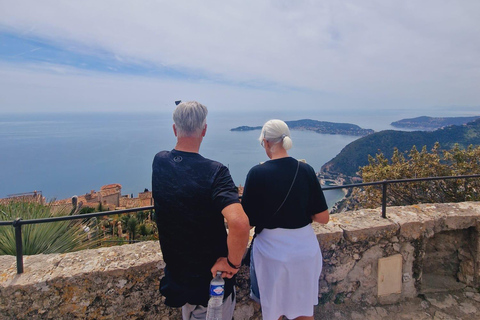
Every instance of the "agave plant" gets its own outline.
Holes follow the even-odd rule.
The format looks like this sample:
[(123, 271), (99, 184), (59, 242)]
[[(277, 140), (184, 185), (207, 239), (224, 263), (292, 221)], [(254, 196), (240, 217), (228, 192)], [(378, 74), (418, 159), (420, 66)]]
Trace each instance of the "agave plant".
[[(72, 220), (70, 221), (64, 221), (22, 225), (23, 254), (27, 255), (71, 252), (91, 247), (96, 243), (96, 239), (92, 239), (89, 231), (93, 225), (92, 220), (86, 222), (81, 220)], [(4, 204), (0, 204), (0, 220), (8, 221), (12, 221), (19, 217), (25, 220), (48, 218), (58, 216), (64, 216), (69, 214), (69, 210), (66, 206), (62, 207), (55, 207), (51, 204), (45, 205), (34, 202), (24, 201), (11, 201)], [(15, 235), (15, 231), (13, 227), (9, 226), (0, 226), (0, 255), (16, 255)]]

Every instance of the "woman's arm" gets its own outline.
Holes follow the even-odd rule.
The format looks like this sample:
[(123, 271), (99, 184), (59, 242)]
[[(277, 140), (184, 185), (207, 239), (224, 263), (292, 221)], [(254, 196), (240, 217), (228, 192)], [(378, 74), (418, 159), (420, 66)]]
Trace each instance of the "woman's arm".
[(312, 220), (321, 224), (327, 224), (329, 220), (329, 214), (328, 210), (326, 210), (312, 216)]

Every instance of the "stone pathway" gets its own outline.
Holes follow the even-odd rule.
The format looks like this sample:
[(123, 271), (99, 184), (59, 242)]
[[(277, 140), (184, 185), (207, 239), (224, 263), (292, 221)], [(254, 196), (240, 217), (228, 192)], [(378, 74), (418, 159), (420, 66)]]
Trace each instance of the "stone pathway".
[(375, 320), (379, 319), (400, 320), (412, 319), (425, 320), (429, 319), (440, 320), (455, 320), (459, 319), (466, 320), (476, 320), (480, 319), (480, 293), (471, 288), (465, 288), (460, 290), (445, 292), (428, 292), (421, 294), (415, 298), (407, 300), (397, 304), (371, 307), (363, 307), (359, 305), (349, 304), (339, 304), (329, 303), (317, 309), (314, 319), (347, 319), (358, 320), (362, 319)]

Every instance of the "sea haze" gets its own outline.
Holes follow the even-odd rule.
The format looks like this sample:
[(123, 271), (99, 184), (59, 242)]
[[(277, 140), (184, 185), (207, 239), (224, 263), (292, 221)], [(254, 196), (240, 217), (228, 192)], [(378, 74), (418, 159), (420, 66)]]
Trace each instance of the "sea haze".
[[(99, 190), (101, 186), (112, 183), (121, 183), (122, 193), (136, 195), (146, 188), (151, 190), (151, 164), (156, 151), (173, 149), (176, 141), (173, 134), (171, 112), (154, 114), (124, 114), (116, 113), (68, 114), (0, 115), (0, 198), (13, 194), (39, 190), (48, 199), (60, 199), (87, 193), (91, 190)], [(359, 117), (352, 114), (333, 113), (328, 114), (296, 113), (220, 113), (210, 112), (207, 120), (208, 126), (207, 133), (200, 151), (203, 156), (222, 162), (229, 167), (235, 183), (243, 186), (249, 169), (260, 162), (269, 160), (258, 142), (259, 131), (233, 132), (229, 129), (243, 125), (260, 126), (266, 121), (273, 118), (288, 120), (310, 119), (337, 122), (348, 122), (376, 130), (391, 128), (389, 122), (403, 118), (391, 114), (387, 115), (367, 114)], [(289, 153), (293, 157), (306, 160), (316, 171), (325, 163), (339, 153), (344, 146), (359, 137), (339, 135), (318, 134), (313, 132), (292, 130), (293, 147)], [(343, 195), (340, 190), (325, 192), (330, 206)]]

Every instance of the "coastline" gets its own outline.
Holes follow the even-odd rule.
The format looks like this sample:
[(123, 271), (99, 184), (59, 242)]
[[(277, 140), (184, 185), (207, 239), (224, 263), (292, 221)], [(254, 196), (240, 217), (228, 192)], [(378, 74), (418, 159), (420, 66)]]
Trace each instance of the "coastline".
[[(348, 194), (348, 189), (346, 188), (324, 189), (324, 188), (341, 186), (344, 184), (342, 183), (338, 184), (338, 181), (330, 179), (325, 179), (321, 178), (320, 180), (323, 191), (328, 194), (329, 190), (333, 190), (330, 192), (337, 191), (337, 195), (336, 197), (330, 199), (329, 207), (332, 211), (336, 206), (337, 204), (345, 199)], [(338, 191), (341, 191), (341, 193), (339, 192)]]
[[(47, 199), (65, 199), (82, 192), (88, 192), (93, 188), (111, 183), (118, 183), (124, 186), (124, 194), (130, 194), (151, 188), (151, 163), (154, 156), (158, 151), (172, 149), (176, 142), (171, 127), (171, 112), (139, 113), (96, 113), (14, 114), (3, 117), (0, 129), (0, 145), (2, 145), (2, 167), (0, 173), (5, 183), (0, 186), (0, 198), (15, 194), (40, 190)], [(261, 123), (273, 118), (286, 119), (322, 119), (332, 122), (353, 122), (365, 127), (373, 127), (374, 131), (392, 127), (387, 124), (401, 117), (391, 113), (382, 114), (374, 123), (370, 114), (363, 112), (359, 114), (348, 114), (322, 110), (317, 112), (296, 110), (289, 112), (269, 112), (260, 110), (255, 112), (212, 112), (208, 117), (208, 131), (200, 152), (204, 157), (221, 162), (228, 167), (236, 185), (243, 185), (250, 168), (262, 161), (267, 160), (264, 150), (258, 145), (258, 131), (232, 132), (230, 128), (254, 121)], [(307, 130), (293, 130), (292, 135), (294, 143), (290, 156), (300, 159), (305, 159), (318, 173), (322, 166), (335, 156), (347, 145), (358, 138), (354, 136), (322, 134)], [(332, 198), (340, 198), (335, 194)]]

